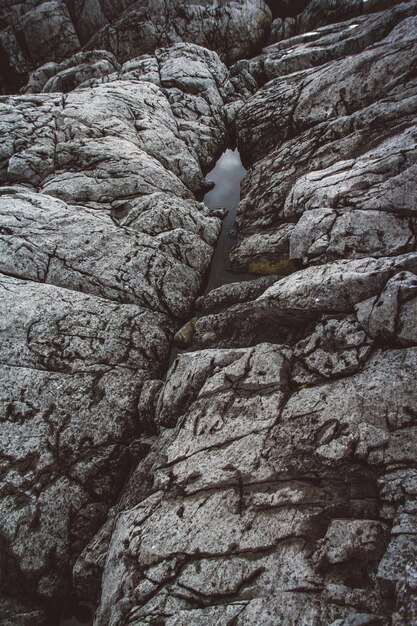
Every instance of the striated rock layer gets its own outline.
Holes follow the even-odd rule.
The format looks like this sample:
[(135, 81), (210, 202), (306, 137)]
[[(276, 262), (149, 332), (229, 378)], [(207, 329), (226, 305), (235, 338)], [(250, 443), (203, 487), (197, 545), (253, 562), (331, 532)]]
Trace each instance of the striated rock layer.
[[(0, 608), (6, 625), (56, 623), (49, 613), (72, 589), (96, 605), (95, 626), (195, 626), (202, 625), (408, 626), (417, 623), (417, 430), (417, 258), (416, 229), (417, 0), (401, 3), (312, 0), (296, 20), (289, 10), (274, 20), (262, 2), (177, 3), (176, 36), (216, 48), (224, 61), (238, 61), (228, 69), (215, 52), (188, 42), (159, 49), (173, 3), (166, 3), (160, 16), (152, 3), (126, 4), (101, 23), (102, 3), (82, 6), (86, 16), (74, 30), (91, 51), (65, 50), (61, 58), (34, 71), (22, 95), (2, 97), (0, 266), (2, 295), (2, 450), (0, 540), (2, 551)], [(204, 177), (224, 148), (236, 141), (248, 171), (243, 183), (230, 266), (235, 271), (253, 273), (253, 281), (222, 286), (201, 296), (221, 221), (200, 202), (210, 185)], [(164, 377), (173, 335), (182, 352)], [(32, 3), (31, 11), (52, 10), (55, 3)], [(270, 42), (257, 56), (248, 57), (266, 39)], [(139, 35), (149, 48), (135, 47)]]

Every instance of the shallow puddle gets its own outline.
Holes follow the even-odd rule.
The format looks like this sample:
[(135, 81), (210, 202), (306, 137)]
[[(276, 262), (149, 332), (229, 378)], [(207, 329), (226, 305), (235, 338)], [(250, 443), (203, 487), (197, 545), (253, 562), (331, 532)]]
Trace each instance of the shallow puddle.
[(236, 241), (230, 234), (234, 226), (238, 204), (240, 199), (240, 184), (246, 172), (242, 164), (238, 150), (227, 149), (218, 160), (214, 168), (205, 178), (215, 183), (215, 188), (206, 194), (203, 201), (210, 209), (225, 208), (228, 212), (223, 221), (221, 233), (217, 242), (205, 291), (206, 294), (213, 289), (222, 285), (254, 278), (248, 274), (238, 274), (228, 271), (229, 259), (230, 252)]

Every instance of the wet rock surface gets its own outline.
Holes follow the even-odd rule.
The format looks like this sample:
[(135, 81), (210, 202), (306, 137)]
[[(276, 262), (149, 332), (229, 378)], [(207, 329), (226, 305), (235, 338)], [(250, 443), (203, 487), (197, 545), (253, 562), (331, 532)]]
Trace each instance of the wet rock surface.
[[(156, 22), (157, 3), (86, 4), (12, 3), (7, 31), (9, 37), (47, 9), (60, 30), (64, 15), (70, 32), (61, 58), (39, 60), (24, 93), (0, 98), (4, 134), (0, 149), (0, 278), (2, 316), (1, 533), (0, 609), (8, 626), (57, 623), (53, 611), (71, 591), (96, 606), (94, 626), (277, 625), (410, 625), (416, 623), (417, 489), (416, 457), (417, 277), (416, 222), (416, 3), (312, 1), (291, 13), (280, 3), (272, 17), (264, 2), (166, 3)], [(252, 275), (254, 280), (229, 282), (203, 293), (223, 211), (209, 209), (200, 201), (212, 185), (204, 178), (223, 150), (236, 141), (247, 172), (242, 184), (230, 268)], [(171, 342), (183, 349), (165, 374)], [(216, 52), (184, 41), (189, 39), (217, 50), (227, 67)]]

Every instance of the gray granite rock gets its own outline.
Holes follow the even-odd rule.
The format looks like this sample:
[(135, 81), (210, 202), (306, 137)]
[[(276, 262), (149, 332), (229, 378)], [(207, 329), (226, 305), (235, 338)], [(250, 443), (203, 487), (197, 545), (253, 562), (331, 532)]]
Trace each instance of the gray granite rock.
[(269, 233), (265, 232), (260, 235), (256, 234), (247, 237), (233, 247), (230, 256), (230, 266), (233, 271), (242, 272), (247, 272), (255, 274), (284, 274), (291, 273), (295, 268), (289, 260), (290, 252), (289, 250), (294, 228), (293, 224), (286, 224)]
[(24, 92), (30, 93), (49, 92), (60, 92), (67, 93), (83, 83), (92, 79), (102, 77), (116, 72), (120, 67), (116, 59), (112, 53), (105, 51), (98, 51), (94, 50), (89, 52), (79, 52), (70, 58), (59, 63), (51, 62), (45, 64), (31, 73), (27, 86), (24, 88)]
[(91, 210), (68, 206), (65, 202), (41, 194), (21, 193), (0, 194), (0, 228), (3, 233), (0, 237), (0, 270), (17, 277), (39, 281), (121, 302), (136, 304), (177, 317), (186, 316), (190, 311), (190, 299), (186, 297), (189, 292), (199, 293), (202, 278), (211, 259), (212, 247), (185, 229), (178, 229), (152, 237), (146, 234), (132, 232), (114, 225), (110, 217)]
[[(248, 99), (237, 116), (238, 140), (248, 171), (242, 185), (242, 198), (238, 209), (237, 228), (243, 246), (258, 237), (259, 242), (278, 233), (285, 225), (299, 221), (291, 237), (291, 259), (303, 259), (307, 264), (372, 254), (377, 256), (398, 254), (415, 249), (414, 224), (410, 219), (415, 209), (414, 189), (416, 92), (414, 82), (407, 69), (411, 63), (405, 57), (414, 56), (415, 34), (413, 27), (417, 6), (414, 1), (397, 5), (389, 9), (321, 28), (310, 36), (300, 35), (266, 48), (259, 57), (246, 62), (241, 61), (232, 69), (234, 87)], [(398, 56), (403, 58), (395, 68), (385, 61)], [(358, 91), (354, 85), (360, 84), (364, 87)]]
[(232, 62), (242, 57), (250, 55), (257, 51), (267, 35), (271, 22), (271, 12), (263, 0), (237, 1), (222, 1), (214, 5), (204, 0), (190, 4), (182, 0), (170, 0), (166, 3), (159, 0), (149, 0), (143, 3), (132, 2), (130, 10), (121, 15), (119, 19), (105, 27), (89, 40), (88, 48), (108, 49), (114, 53), (118, 59), (124, 61), (143, 53), (153, 52), (158, 47), (171, 45), (181, 41), (192, 42), (218, 51), (225, 61)]
[[(361, 373), (326, 385), (289, 392), (291, 373), (291, 350), (261, 343), (253, 349), (206, 351), (181, 356), (170, 372), (166, 387), (159, 399), (157, 411), (178, 417), (178, 426), (169, 434), (164, 460), (155, 474), (152, 494), (142, 496), (134, 507), (126, 507), (115, 519), (116, 525), (105, 566), (103, 591), (96, 624), (116, 624), (118, 619), (145, 623), (157, 615), (171, 621), (175, 613), (181, 624), (210, 623), (234, 615), (233, 607), (239, 606), (237, 624), (249, 624), (255, 606), (262, 616), (264, 603), (268, 602), (270, 622), (307, 623), (314, 618), (326, 623), (372, 615), (384, 621), (388, 604), (378, 596), (378, 581), (388, 565), (390, 528), (388, 519), (378, 520), (377, 475), (396, 453), (396, 435), (389, 428), (397, 423), (397, 408), (415, 401), (414, 387), (407, 375), (415, 366), (415, 350), (376, 354)], [(347, 606), (345, 595), (337, 598), (336, 585), (350, 586), (352, 596)], [(216, 597), (216, 614), (207, 613)]]
[(403, 270), (414, 272), (417, 265), (417, 254), (413, 253), (396, 257), (376, 259), (370, 258), (353, 261), (342, 260), (315, 267), (310, 267), (282, 278), (266, 290), (255, 301), (235, 305), (226, 310), (195, 319), (190, 333), (184, 336), (179, 332), (174, 339), (182, 347), (219, 347), (251, 345), (259, 341), (273, 340), (281, 342), (294, 341), (312, 325), (324, 314), (352, 314), (356, 304), (381, 292), (388, 279)]
[(118, 69), (107, 82), (95, 78), (96, 86), (63, 93), (2, 97), (2, 123), (0, 211), (0, 253), (2, 324), (1, 428), (2, 432), (1, 529), (3, 552), (0, 580), (8, 624), (45, 619), (44, 606), (53, 614), (70, 590), (72, 566), (77, 562), (79, 591), (98, 594), (99, 586), (91, 581), (103, 565), (106, 549), (83, 552), (116, 500), (129, 471), (150, 449), (146, 436), (155, 434), (155, 423), (138, 419), (138, 405), (144, 406), (149, 381), (161, 376), (168, 360), (170, 342), (175, 329), (187, 318), (203, 285), (221, 222), (194, 198), (210, 186), (203, 175), (229, 137), (227, 105), (234, 94), (227, 83), (227, 71), (214, 52), (182, 44), (170, 51), (159, 51), (159, 81), (140, 80)]
[[(43, 38), (51, 25), (51, 42), (62, 30), (62, 19), (50, 20), (51, 3), (30, 1), (10, 4), (0, 36), (3, 51), (21, 74), (35, 67), (15, 36), (25, 21), (27, 38), (42, 14), (38, 64), (54, 60), (35, 71), (24, 95), (1, 98), (0, 205), (2, 415), (0, 609), (8, 626), (43, 622), (72, 586), (84, 598), (97, 603), (95, 626), (154, 625), (312, 626), (409, 625), (416, 620), (416, 531), (417, 527), (416, 410), (416, 129), (417, 97), (415, 74), (417, 3), (311, 1), (296, 21), (286, 12), (272, 15), (261, 0), (247, 2), (69, 1), (61, 12), (70, 23), (68, 38), (51, 58)], [(210, 212), (200, 201), (212, 184), (204, 178), (224, 148), (237, 140), (247, 169), (237, 220), (237, 243), (230, 258), (233, 267), (274, 276), (221, 287), (199, 299), (219, 231), (220, 213)], [(184, 349), (165, 372), (173, 334)], [(277, 276), (284, 264), (290, 276)]]
[[(154, 349), (159, 350), (159, 360), (167, 354), (168, 320), (133, 305), (122, 305), (54, 286), (21, 280), (1, 275), (2, 333), (1, 337), (2, 359), (2, 484), (2, 535), (7, 547), (7, 558), (2, 563), (2, 579), (5, 591), (14, 594), (21, 584), (51, 601), (65, 593), (71, 562), (105, 518), (108, 506), (119, 490), (128, 461), (127, 444), (136, 428), (136, 402), (142, 381), (158, 368)], [(144, 340), (149, 343), (147, 358)]]
[(279, 279), (279, 277), (274, 275), (257, 278), (249, 281), (232, 283), (223, 285), (211, 291), (207, 294), (197, 299), (196, 304), (197, 310), (201, 313), (205, 314), (213, 311), (218, 308), (225, 308), (231, 305), (252, 300), (254, 300)]
[(355, 307), (358, 320), (369, 336), (379, 340), (401, 346), (411, 346), (416, 345), (417, 339), (416, 331), (417, 309), (417, 276), (413, 273), (401, 272), (389, 280), (379, 295), (375, 297), (360, 303)]
[[(256, 53), (267, 38), (271, 20), (271, 12), (263, 0), (223, 0), (215, 5), (206, 0), (190, 3), (183, 0), (149, 0), (139, 2), (134, 0), (88, 0), (84, 2), (77, 0), (54, 1), (34, 0), (24, 0), (19, 2), (9, 1), (0, 10), (1, 27), (0, 42), (5, 74), (0, 78), (0, 88), (16, 90), (20, 86), (28, 72), (46, 63), (63, 61), (79, 50), (106, 50), (114, 54), (120, 63), (144, 54), (153, 53), (159, 47), (172, 45), (182, 41), (199, 44), (218, 52), (227, 62)], [(110, 68), (108, 59), (98, 62), (83, 53), (85, 64), (79, 56), (71, 69), (55, 67), (56, 78), (49, 83), (49, 89), (55, 90), (59, 87), (67, 87), (89, 77), (107, 74)], [(39, 85), (39, 72), (33, 84)]]
[(414, 220), (398, 216), (388, 212), (373, 210), (356, 210), (348, 211), (320, 208), (304, 212), (291, 234), (289, 258), (303, 261), (306, 265), (325, 262), (348, 257), (353, 258), (359, 258), (371, 255), (375, 257), (397, 255), (412, 251), (416, 248)]

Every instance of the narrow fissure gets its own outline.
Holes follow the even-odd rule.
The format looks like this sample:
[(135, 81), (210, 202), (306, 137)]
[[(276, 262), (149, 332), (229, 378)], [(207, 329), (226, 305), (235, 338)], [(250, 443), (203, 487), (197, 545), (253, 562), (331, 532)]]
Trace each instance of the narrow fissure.
[[(206, 176), (207, 180), (214, 182), (215, 187), (205, 194), (203, 201), (206, 206), (213, 211), (221, 210), (225, 212), (222, 222), (221, 231), (215, 247), (205, 287), (202, 291), (202, 295), (206, 295), (214, 289), (223, 285), (251, 280), (254, 276), (247, 273), (236, 273), (229, 270), (229, 255), (236, 241), (234, 229), (238, 205), (240, 200), (240, 184), (246, 173), (246, 169), (243, 167), (238, 148), (228, 148), (221, 154), (214, 167)], [(182, 350), (173, 344), (171, 351), (165, 376), (179, 353), (193, 350)]]
[[(213, 213), (219, 210), (224, 211), (221, 229), (214, 251), (208, 275), (205, 286), (202, 290), (202, 295), (205, 295), (214, 289), (223, 285), (253, 279), (253, 275), (236, 273), (229, 271), (229, 256), (232, 248), (236, 241), (234, 230), (237, 210), (240, 199), (240, 184), (247, 171), (242, 164), (238, 149), (229, 148), (224, 151), (217, 161), (214, 167), (206, 176), (207, 180), (214, 182), (215, 187), (204, 195), (203, 202)], [(81, 601), (76, 597), (68, 599), (59, 626), (92, 626), (95, 607), (90, 603)], [(173, 344), (166, 372), (167, 373), (178, 355), (182, 351)]]
[(221, 156), (214, 167), (206, 178), (215, 183), (215, 187), (205, 195), (203, 201), (210, 210), (223, 209), (227, 211), (222, 223), (222, 228), (216, 245), (204, 294), (222, 285), (252, 279), (252, 274), (242, 274), (234, 273), (228, 270), (229, 262), (229, 255), (236, 239), (233, 232), (237, 210), (240, 199), (240, 184), (247, 170), (242, 165), (238, 149), (227, 149)]

